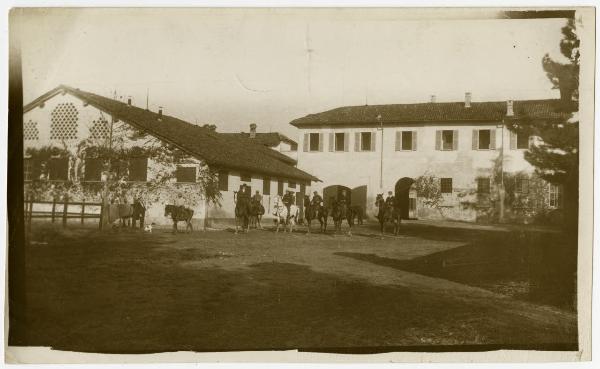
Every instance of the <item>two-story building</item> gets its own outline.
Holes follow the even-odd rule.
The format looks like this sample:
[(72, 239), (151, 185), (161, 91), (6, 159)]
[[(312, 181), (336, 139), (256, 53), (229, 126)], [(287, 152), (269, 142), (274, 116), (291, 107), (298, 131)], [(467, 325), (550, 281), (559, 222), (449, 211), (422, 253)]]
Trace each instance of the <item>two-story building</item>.
[[(253, 194), (257, 191), (261, 192), (268, 217), (274, 197), (289, 189), (301, 197), (307, 187), (317, 178), (295, 167), (295, 161), (282, 153), (238, 137), (232, 137), (164, 114), (162, 107), (156, 112), (135, 106), (130, 99), (121, 101), (66, 86), (59, 86), (24, 106), (24, 164), (25, 192), (39, 200), (49, 200), (67, 195), (74, 201), (100, 202), (107, 190), (111, 202), (132, 202), (134, 198), (141, 198), (147, 205), (146, 221), (169, 225), (170, 219), (164, 217), (164, 206), (175, 202), (181, 194), (188, 207), (194, 210), (194, 222), (200, 225), (213, 224), (222, 220), (229, 222), (234, 217), (235, 193), (245, 183)], [(207, 187), (218, 192), (218, 203), (211, 202)]]
[[(540, 181), (534, 174), (534, 169), (524, 158), (524, 152), (537, 142), (535, 137), (523, 137), (507, 130), (506, 120), (527, 116), (537, 119), (557, 117), (559, 113), (554, 112), (555, 100), (542, 100), (491, 102), (471, 102), (471, 94), (467, 93), (463, 102), (437, 103), (434, 98), (429, 103), (354, 106), (342, 107), (293, 120), (291, 124), (300, 129), (298, 165), (322, 179), (310, 189), (322, 192), (326, 202), (345, 191), (351, 203), (365, 208), (368, 216), (376, 214), (374, 203), (376, 195), (392, 191), (402, 206), (405, 218), (439, 218), (472, 221), (499, 219), (501, 211), (503, 219), (531, 222), (537, 213), (561, 207), (561, 189)], [(427, 189), (427, 179), (435, 185), (435, 190)], [(500, 198), (504, 199), (505, 206), (499, 206)]]

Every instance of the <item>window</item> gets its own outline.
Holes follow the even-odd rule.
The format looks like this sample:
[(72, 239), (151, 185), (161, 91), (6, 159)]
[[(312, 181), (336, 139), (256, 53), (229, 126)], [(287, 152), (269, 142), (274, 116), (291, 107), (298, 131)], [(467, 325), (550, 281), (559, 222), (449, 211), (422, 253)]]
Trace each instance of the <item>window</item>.
[(517, 133), (516, 136), (516, 148), (519, 149), (528, 149), (529, 147), (529, 136), (525, 134), (521, 133), (522, 134)]
[(529, 189), (529, 179), (525, 178), (517, 178), (515, 184), (515, 193), (527, 194)]
[(65, 181), (68, 180), (68, 158), (51, 158), (48, 163), (48, 174), (49, 180), (61, 180)]
[(182, 183), (195, 183), (196, 181), (196, 167), (190, 166), (191, 167), (183, 166), (177, 166), (176, 172), (176, 176), (177, 182)]
[(345, 133), (335, 133), (335, 151), (345, 151)]
[(489, 194), (490, 192), (490, 179), (488, 178), (478, 178), (477, 181), (477, 192), (480, 194)]
[(29, 120), (23, 124), (23, 134), (24, 140), (38, 140), (39, 138), (39, 131), (37, 126), (37, 122), (31, 121), (33, 120)]
[(478, 149), (482, 150), (486, 150), (490, 149), (491, 137), (491, 131), (489, 130), (478, 130)]
[(33, 159), (29, 158), (25, 158), (23, 162), (24, 178), (25, 181), (30, 181), (36, 179), (34, 175), (34, 163)]
[(100, 117), (96, 120), (92, 121), (92, 125), (90, 128), (90, 138), (95, 139), (105, 139), (109, 138), (110, 132), (110, 127), (108, 122), (105, 117)]
[(298, 150), (298, 144), (294, 142), (294, 144), (293, 142), (290, 146), (290, 151), (293, 151), (294, 152)]
[(97, 158), (86, 158), (85, 161), (84, 173), (84, 177), (85, 181), (101, 181), (101, 176), (103, 165), (103, 159)]
[(288, 185), (288, 189), (289, 188), (295, 189), (296, 187), (296, 182), (292, 181), (289, 181)]
[(241, 173), (240, 176), (240, 181), (245, 182), (251, 182), (251, 175), (246, 173)]
[(452, 193), (452, 178), (441, 178), (440, 182), (441, 192), (444, 193)]
[(222, 170), (218, 172), (218, 186), (220, 191), (228, 191), (228, 181), (229, 173), (226, 171)]
[(148, 159), (145, 157), (137, 157), (129, 159), (129, 172), (128, 181), (144, 182), (148, 181), (147, 180), (147, 173)]
[(264, 177), (263, 180), (263, 195), (270, 195), (270, 189), (271, 179), (267, 177)]
[(312, 151), (320, 151), (320, 134), (318, 133), (310, 133), (309, 136), (309, 150)]
[(561, 208), (562, 202), (562, 188), (559, 186), (552, 184), (548, 184), (548, 203), (549, 207), (554, 208)]
[(455, 131), (449, 130), (443, 130), (442, 133), (442, 150), (453, 150), (454, 132)]
[(404, 131), (402, 132), (401, 143), (401, 149), (404, 150), (412, 150), (413, 142), (412, 137), (413, 133), (410, 131)]
[(283, 193), (284, 184), (282, 180), (278, 180), (278, 190), (277, 192), (280, 197), (281, 195), (282, 197)]
[(372, 137), (372, 133), (370, 132), (361, 132), (360, 135), (360, 143), (361, 141), (360, 147), (361, 151), (372, 151), (372, 141), (371, 143)]

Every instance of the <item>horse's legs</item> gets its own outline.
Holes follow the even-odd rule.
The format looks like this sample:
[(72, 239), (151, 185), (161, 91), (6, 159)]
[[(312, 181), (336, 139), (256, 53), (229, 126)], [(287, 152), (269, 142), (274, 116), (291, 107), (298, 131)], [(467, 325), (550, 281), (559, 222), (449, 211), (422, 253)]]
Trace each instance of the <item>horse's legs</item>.
[(239, 233), (238, 232), (238, 216), (236, 215), (234, 216), (235, 220), (235, 234)]
[(177, 232), (177, 221), (175, 220), (173, 220), (173, 232), (171, 233), (176, 234)]
[(311, 224), (312, 219), (311, 221), (311, 219), (307, 219), (307, 235), (310, 234)]

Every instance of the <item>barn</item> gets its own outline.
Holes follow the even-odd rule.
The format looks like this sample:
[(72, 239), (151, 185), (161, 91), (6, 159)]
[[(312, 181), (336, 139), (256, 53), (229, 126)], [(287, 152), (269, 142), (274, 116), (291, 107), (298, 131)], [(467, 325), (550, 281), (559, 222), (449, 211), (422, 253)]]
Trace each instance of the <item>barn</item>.
[(262, 194), (264, 208), (270, 208), (274, 197), (290, 189), (300, 198), (317, 178), (295, 166), (295, 162), (280, 152), (263, 145), (257, 145), (243, 137), (220, 133), (165, 114), (162, 108), (155, 111), (133, 105), (131, 99), (124, 101), (61, 85), (24, 106), (23, 130), (24, 138), (24, 173), (26, 193), (39, 199), (61, 198), (68, 195), (71, 199), (99, 202), (105, 195), (110, 203), (131, 203), (135, 197), (142, 199), (147, 207), (146, 220), (158, 224), (166, 224), (170, 222), (164, 215), (164, 205), (174, 202), (181, 194), (187, 205), (195, 211), (193, 222), (198, 226), (214, 226), (221, 223), (230, 223), (234, 215), (234, 194), (244, 182), (253, 192)]

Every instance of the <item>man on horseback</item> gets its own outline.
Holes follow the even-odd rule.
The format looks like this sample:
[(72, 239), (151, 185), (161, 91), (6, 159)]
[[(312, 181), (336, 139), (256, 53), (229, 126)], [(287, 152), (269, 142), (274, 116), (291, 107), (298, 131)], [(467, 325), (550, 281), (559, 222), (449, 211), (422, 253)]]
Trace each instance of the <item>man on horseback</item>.
[(257, 190), (252, 198), (252, 200), (259, 204), (262, 204), (262, 200), (263, 200), (262, 196), (258, 190)]
[(179, 193), (177, 199), (176, 197), (175, 204), (173, 204), (177, 207), (179, 212), (183, 211), (185, 208), (186, 202), (181, 193)]
[(315, 191), (313, 193), (313, 197), (311, 201), (311, 205), (316, 206), (322, 205), (320, 204), (324, 202), (323, 201), (322, 197), (317, 193), (319, 192)]
[(285, 195), (283, 196), (282, 201), (285, 206), (287, 209), (288, 213), (288, 217), (289, 217), (290, 211), (290, 206), (293, 204), (294, 200), (293, 192), (292, 191), (288, 189)]
[(393, 195), (392, 191), (388, 191), (388, 196), (385, 201), (385, 203), (387, 206), (394, 207), (395, 205), (395, 198)]

